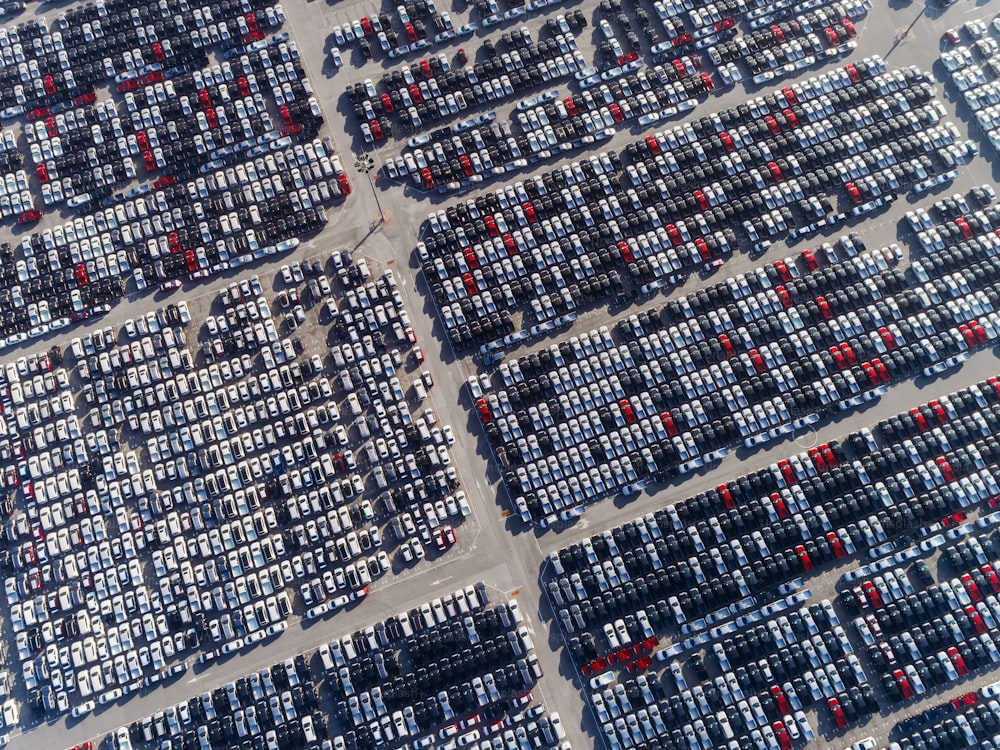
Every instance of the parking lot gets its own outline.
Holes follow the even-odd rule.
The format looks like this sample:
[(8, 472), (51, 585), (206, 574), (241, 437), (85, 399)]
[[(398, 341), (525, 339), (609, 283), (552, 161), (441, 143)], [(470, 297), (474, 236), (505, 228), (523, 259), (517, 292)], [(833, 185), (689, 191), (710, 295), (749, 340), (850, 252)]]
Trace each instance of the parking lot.
[(158, 747), (163, 740), (199, 747), (214, 747), (234, 743), (246, 748), (261, 740), (269, 746), (306, 746), (323, 741), (334, 747), (428, 747), (446, 739), (465, 747), (485, 738), (499, 747), (517, 748), (522, 740), (541, 748), (556, 747), (566, 735), (559, 716), (537, 701), (531, 690), (542, 673), (534, 653), (531, 631), (515, 599), (491, 603), (486, 585), (479, 582), (325, 643), (314, 651), (297, 655), (141, 719), (115, 733), (117, 743), (130, 742), (139, 747)]
[(3, 66), (0, 214), (13, 228), (3, 252), (5, 590), (2, 731), (13, 746), (200, 747), (691, 747), (844, 745), (872, 734), (879, 745), (988, 747), (995, 728), (993, 542), (995, 374), (997, 205), (988, 168), (996, 32), (987, 6), (871, 8), (867, 3), (650, 3), (613, 1), (569, 7), (537, 1), (374, 8), (366, 4), (95, 4), (21, 9), (0, 37)]
[[(992, 443), (992, 429), (985, 422), (998, 393), (985, 381), (849, 435), (834, 444), (824, 444), (552, 554), (548, 591), (583, 678), (590, 680), (594, 707), (611, 747), (644, 741), (663, 710), (678, 742), (691, 733), (720, 744), (745, 731), (759, 748), (787, 744), (818, 731), (827, 737), (868, 716), (954, 682), (997, 661), (995, 646), (979, 637), (991, 633), (992, 573), (996, 468), (979, 449)], [(829, 566), (841, 569), (838, 600), (812, 603), (811, 578)], [(864, 552), (876, 562), (843, 572), (845, 562)], [(937, 578), (923, 560), (945, 546)], [(796, 712), (819, 705), (819, 727)], [(658, 681), (649, 673), (664, 661), (672, 677)], [(662, 643), (663, 630), (677, 633)]]

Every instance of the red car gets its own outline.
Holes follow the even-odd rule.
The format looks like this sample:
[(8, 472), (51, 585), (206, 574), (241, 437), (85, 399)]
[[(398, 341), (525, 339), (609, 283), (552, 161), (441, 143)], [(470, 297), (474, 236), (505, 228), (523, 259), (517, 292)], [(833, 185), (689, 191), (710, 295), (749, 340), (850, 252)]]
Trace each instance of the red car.
[(882, 596), (878, 589), (872, 581), (866, 581), (862, 583), (862, 589), (874, 609), (880, 608), (885, 604)]
[(868, 379), (871, 386), (875, 386), (879, 385), (880, 381), (879, 375), (874, 367), (870, 362), (865, 362), (861, 364), (861, 368), (865, 375)]
[(651, 155), (656, 156), (662, 153), (662, 149), (659, 143), (655, 137), (650, 135), (645, 138), (645, 142), (650, 151)]
[(467, 292), (470, 296), (478, 293), (478, 288), (475, 279), (471, 273), (465, 273), (462, 277), (465, 288)]
[(607, 106), (610, 112), (615, 123), (620, 123), (624, 120), (624, 116), (621, 111), (619, 105), (613, 102)]
[(731, 152), (735, 150), (736, 146), (732, 138), (728, 132), (724, 131), (718, 135), (724, 148), (727, 152)]
[(824, 34), (828, 42), (831, 47), (837, 46), (839, 43), (839, 39), (835, 31), (830, 27), (825, 27), (824, 30)]
[(668, 436), (675, 436), (679, 434), (679, 430), (669, 412), (665, 412), (661, 414), (661, 419), (668, 434)]
[(731, 356), (735, 353), (735, 349), (731, 341), (729, 336), (726, 334), (719, 334), (719, 341), (723, 348), (723, 350), (727, 357)]
[(735, 507), (735, 501), (730, 490), (726, 484), (719, 484), (716, 489), (723, 501), (724, 507), (727, 509), (731, 509)]
[(801, 256), (807, 267), (811, 271), (816, 271), (820, 265), (811, 249), (806, 249), (802, 251)]
[(50, 107), (39, 107), (28, 112), (27, 117), (28, 121), (35, 121), (51, 115), (52, 113)]
[(965, 511), (959, 510), (941, 519), (942, 525), (947, 529), (962, 523), (964, 523), (966, 518)]
[(793, 549), (800, 561), (805, 572), (810, 571), (815, 567), (808, 553), (803, 545), (798, 545)]
[(877, 330), (880, 336), (887, 349), (893, 349), (898, 345), (892, 333), (885, 327), (882, 327)]
[(787, 729), (781, 721), (777, 721), (773, 725), (774, 734), (779, 744), (780, 750), (791, 750), (792, 745), (792, 741)]
[(785, 286), (780, 285), (775, 288), (775, 291), (783, 307), (787, 308), (792, 306), (793, 301)]
[(945, 457), (941, 456), (936, 460), (936, 464), (942, 475), (947, 482), (951, 482), (956, 481), (957, 477), (952, 467)]
[(776, 270), (782, 283), (787, 283), (791, 281), (793, 277), (787, 266), (783, 260), (779, 260), (774, 263), (774, 267)]
[(54, 79), (52, 75), (47, 75), (43, 77), (43, 87), (47, 95), (54, 95), (56, 92), (56, 87)]
[(797, 477), (794, 469), (788, 460), (783, 459), (778, 461), (777, 465), (782, 474), (785, 484), (789, 486), (797, 482)]
[(373, 137), (376, 141), (384, 140), (385, 136), (378, 121), (379, 120), (372, 120), (369, 124), (370, 129)]
[(474, 251), (471, 247), (466, 247), (463, 251), (463, 256), (469, 269), (474, 270), (478, 269), (480, 265), (477, 257)]
[(485, 227), (490, 237), (497, 237), (499, 234), (499, 230), (493, 216), (491, 215), (486, 215), (483, 220)]
[(951, 660), (960, 677), (967, 675), (969, 670), (963, 658), (956, 647), (952, 646), (946, 650), (946, 653)]
[(757, 373), (763, 373), (767, 368), (766, 364), (757, 349), (752, 349), (748, 354)]
[(635, 673), (649, 668), (652, 664), (652, 656), (646, 655), (626, 665), (626, 671), (630, 673)]
[(679, 231), (674, 224), (667, 224), (666, 231), (673, 246), (677, 246), (683, 243), (683, 238)]
[(824, 444), (818, 447), (822, 453), (827, 464), (831, 468), (838, 466), (839, 461), (829, 445), (830, 444)]
[(151, 49), (154, 59), (158, 62), (163, 62), (166, 58), (165, 52), (163, 50), (161, 42), (155, 42), (151, 45)]
[(863, 198), (855, 184), (850, 182), (845, 185), (845, 189), (851, 202), (855, 205), (857, 205), (863, 202)]
[(911, 700), (914, 696), (914, 691), (909, 678), (902, 669), (897, 669), (891, 674), (896, 683), (904, 700)]
[(390, 96), (387, 92), (380, 95), (380, 99), (382, 103), (384, 112), (388, 114), (392, 114), (395, 110), (395, 105), (394, 105)]
[(579, 114), (579, 111), (574, 99), (570, 96), (565, 98), (563, 102), (568, 114), (571, 116), (575, 116)]
[(529, 223), (535, 223), (539, 220), (536, 212), (531, 202), (526, 202), (522, 204), (522, 209)]
[(778, 712), (783, 715), (791, 713), (791, 708), (787, 700), (782, 691), (781, 687), (775, 685), (770, 688), (770, 693), (775, 702)]
[(492, 414), (486, 400), (481, 398), (476, 402), (476, 406), (483, 424), (487, 424), (493, 421)]
[(854, 64), (847, 64), (845, 67), (845, 72), (847, 72), (852, 83), (857, 83), (861, 81), (861, 77)]
[(352, 191), (352, 187), (349, 180), (348, 176), (344, 174), (337, 175), (338, 185), (343, 195), (349, 195)]
[(773, 506), (779, 519), (783, 519), (790, 516), (790, 512), (785, 501), (779, 493), (772, 493), (770, 497)]
[(962, 575), (960, 579), (970, 597), (974, 602), (978, 602), (983, 599), (983, 595), (975, 581), (972, 578), (970, 574), (967, 573)]
[(430, 189), (435, 188), (435, 181), (429, 168), (425, 168), (421, 170), (421, 177), (425, 188)]
[(785, 98), (787, 104), (792, 105), (796, 104), (798, 100), (796, 93), (790, 87), (786, 87), (781, 90), (782, 94)]
[(694, 240), (695, 247), (696, 247), (702, 260), (706, 262), (712, 260), (712, 252), (707, 243), (703, 238), (700, 237)]
[(454, 529), (450, 526), (446, 526), (441, 529), (437, 530), (434, 536), (435, 543), (439, 551), (445, 551), (451, 546), (455, 544), (457, 540)]
[(884, 383), (891, 380), (891, 375), (883, 361), (879, 358), (875, 358), (870, 362), (876, 371), (880, 383)]
[(705, 195), (701, 189), (697, 189), (693, 192), (693, 196), (696, 200), (701, 210), (704, 211), (708, 210), (711, 206), (711, 205), (708, 199)]
[(829, 319), (833, 314), (832, 310), (824, 296), (820, 296), (816, 298), (816, 302), (821, 315), (825, 319)]
[(637, 417), (631, 405), (627, 399), (622, 399), (619, 404), (622, 414), (627, 424), (633, 424), (637, 421)]
[(362, 27), (365, 36), (369, 36), (375, 33), (375, 30), (369, 18), (367, 17), (363, 17), (358, 21)]
[(783, 175), (778, 165), (774, 161), (770, 161), (767, 165), (773, 179), (777, 182), (781, 182), (783, 179)]
[(836, 558), (842, 558), (847, 554), (839, 537), (833, 532), (828, 532), (826, 538)]
[(417, 41), (418, 37), (417, 33), (412, 23), (405, 23), (404, 27), (408, 40), (411, 43)]
[(965, 613), (977, 634), (981, 634), (985, 632), (987, 628), (986, 625), (981, 616), (974, 606), (969, 605), (965, 607)]
[(240, 96), (243, 97), (251, 96), (252, 94), (246, 77), (239, 77), (237, 80), (237, 84), (239, 91)]
[(835, 722), (838, 728), (842, 729), (846, 727), (848, 723), (846, 716), (837, 698), (830, 698), (827, 703), (828, 707), (832, 714)]
[(42, 217), (42, 212), (37, 209), (31, 209), (22, 213), (18, 216), (17, 221), (20, 224), (27, 224), (39, 221)]
[(910, 417), (920, 432), (923, 432), (931, 428), (930, 426), (923, 414), (922, 414), (918, 408), (914, 408), (910, 410)]
[(778, 135), (780, 132), (780, 127), (774, 117), (770, 115), (765, 117), (765, 123), (767, 126), (771, 135)]
[(952, 699), (951, 704), (955, 711), (961, 711), (966, 708), (976, 705), (979, 701), (979, 695), (973, 691)]

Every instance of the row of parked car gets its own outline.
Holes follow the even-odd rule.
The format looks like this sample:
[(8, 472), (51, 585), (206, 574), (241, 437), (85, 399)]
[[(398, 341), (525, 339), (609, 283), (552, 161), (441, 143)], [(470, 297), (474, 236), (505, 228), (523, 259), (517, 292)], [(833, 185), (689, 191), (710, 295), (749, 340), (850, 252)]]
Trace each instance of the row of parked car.
[(934, 706), (914, 717), (898, 724), (899, 737), (888, 745), (889, 750), (900, 750), (923, 749), (947, 743), (957, 747), (967, 747), (995, 748), (998, 742), (997, 731), (1000, 720), (1000, 704), (997, 699), (997, 683), (992, 683), (977, 690), (971, 691), (955, 698), (948, 702)]
[[(546, 589), (577, 665), (594, 690), (592, 701), (612, 746), (629, 746), (645, 740), (647, 723), (679, 724), (660, 744), (669, 747), (714, 746), (787, 747), (813, 730), (796, 712), (817, 704), (828, 710), (836, 730), (863, 719), (879, 708), (881, 693), (889, 703), (916, 696), (917, 680), (944, 684), (965, 668), (989, 664), (996, 649), (991, 634), (994, 563), (983, 535), (1000, 520), (994, 513), (973, 522), (966, 517), (980, 507), (991, 511), (1000, 492), (992, 428), (1000, 395), (995, 377), (976, 385), (934, 400), (829, 445), (822, 445), (550, 554)], [(853, 618), (849, 624), (828, 600), (794, 610), (812, 594), (801, 586), (830, 565), (840, 565), (866, 551), (878, 560), (846, 574), (841, 606)], [(959, 578), (936, 585), (927, 565), (918, 560), (910, 572), (900, 566), (945, 547)], [(885, 676), (875, 693), (859, 655)], [(645, 672), (664, 661), (672, 677), (666, 684)]]
[[(558, 714), (548, 712), (529, 690), (540, 676), (530, 631), (524, 623), (516, 601), (491, 603), (485, 585), (479, 582), (320, 645), (319, 649), (303, 653), (143, 718), (110, 734), (113, 741), (120, 736), (137, 747), (209, 750), (222, 747), (283, 749), (292, 748), (351, 750), (382, 747), (415, 749), (468, 747), (486, 750), (516, 750), (529, 747), (569, 749)], [(327, 705), (327, 694), (333, 697), (333, 707)]]
[[(30, 153), (46, 207), (66, 200), (71, 207), (85, 208), (113, 195), (116, 184), (137, 178), (136, 162), (141, 161), (144, 175), (154, 174), (162, 170), (178, 179), (195, 175), (207, 163), (219, 165), (220, 159), (278, 140), (271, 148), (288, 147), (294, 134), (300, 143), (315, 136), (323, 119), (293, 42), (280, 42), (203, 69), (192, 65), (165, 75), (160, 71), (120, 82), (119, 89), (126, 89), (122, 111), (111, 99), (86, 103), (83, 107), (29, 121), (26, 131)], [(267, 98), (278, 102), (284, 132), (279, 134), (266, 109)]]
[(740, 62), (746, 66), (754, 83), (764, 83), (789, 72), (810, 67), (819, 61), (847, 54), (856, 47), (854, 22), (860, 20), (866, 12), (863, 5), (857, 3), (848, 8), (840, 3), (831, 3), (792, 18), (752, 31), (745, 36), (737, 36), (708, 48), (707, 53), (711, 60), (718, 65)]
[(958, 576), (929, 585), (923, 592), (916, 592), (906, 576), (884, 576), (888, 584), (866, 579), (847, 595), (854, 598), (854, 608), (862, 611), (852, 622), (860, 639), (867, 647), (870, 660), (876, 667), (883, 692), (892, 701), (912, 700), (937, 687), (949, 686), (976, 670), (987, 669), (1000, 662), (1000, 653), (995, 642), (997, 622), (993, 609), (997, 606), (996, 594), (1000, 589), (1000, 581), (982, 544), (972, 537), (947, 550), (956, 559)]
[(526, 522), (552, 522), (559, 513), (608, 494), (637, 491), (645, 481), (666, 478), (718, 460), (736, 443), (751, 447), (813, 423), (826, 414), (851, 408), (884, 394), (891, 380), (948, 369), (995, 335), (994, 233), (988, 232), (966, 240), (958, 257), (968, 258), (967, 272), (949, 253), (916, 261), (910, 275), (894, 268), (902, 253), (898, 247), (858, 253), (860, 237), (851, 237), (776, 263), (667, 303), (666, 307), (631, 316), (619, 324), (619, 342), (607, 328), (573, 337), (534, 354), (503, 363), (493, 379), (496, 389), (473, 399), (514, 503)]
[[(667, 284), (700, 265), (711, 264), (735, 250), (740, 240), (731, 227), (742, 222), (742, 233), (764, 249), (773, 237), (819, 225), (840, 222), (855, 213), (809, 199), (833, 189), (844, 189), (846, 204), (870, 211), (870, 184), (882, 195), (902, 191), (935, 170), (942, 150), (933, 143), (954, 138), (933, 128), (941, 116), (923, 74), (913, 70), (884, 73), (884, 64), (875, 58), (693, 123), (631, 143), (624, 154), (590, 158), (447, 208), (442, 221), (439, 214), (418, 249), (451, 340), (460, 349), (495, 341), (500, 349), (513, 312), (528, 298), (544, 295), (600, 298), (622, 295), (606, 277), (613, 270), (624, 269), (633, 285)], [(886, 119), (861, 131), (867, 151), (833, 145), (859, 136), (858, 106), (884, 99)], [(890, 114), (897, 105), (891, 89), (905, 89), (921, 113)], [(529, 329), (533, 316), (524, 315), (520, 328)], [(824, 136), (818, 136), (806, 118), (823, 128)], [(661, 216), (681, 217), (667, 224)], [(488, 309), (487, 290), (496, 311)], [(815, 110), (809, 100), (825, 102)], [(899, 138), (900, 127), (912, 134)]]
[(319, 653), (326, 668), (335, 702), (334, 713), (347, 730), (339, 739), (351, 747), (389, 746), (418, 748), (435, 747), (515, 748), (526, 744), (547, 748), (559, 745), (566, 736), (557, 714), (547, 716), (543, 707), (529, 707), (533, 700), (530, 690), (541, 674), (530, 631), (515, 599), (490, 605), (485, 585), (480, 583), (447, 595), (358, 632), (320, 647)]
[[(371, 583), (394, 567), (384, 549), (405, 541), (404, 560), (442, 552), (457, 541), (454, 526), (470, 513), (446, 449), (455, 438), (429, 410), (415, 420), (395, 372), (412, 343), (403, 330), (393, 334), (384, 307), (393, 307), (395, 324), (404, 317), (391, 273), (373, 280), (366, 261), (361, 272), (334, 274), (343, 311), (319, 263), (308, 263), (309, 282), (297, 263), (289, 292), (310, 294), (344, 342), (337, 354), (369, 366), (357, 382), (328, 379), (325, 358), (278, 334), (259, 277), (236, 281), (224, 290), (207, 361), (189, 350), (187, 302), (168, 305), (124, 324), (98, 329), (70, 342), (75, 376), (50, 354), (22, 358), (5, 369), (4, 484), (18, 500), (6, 529), (11, 545), (6, 586), (22, 672), (39, 715), (73, 709), (79, 715), (173, 674), (175, 656), (201, 647), (201, 660), (240, 650), (282, 632), (294, 608), (310, 618), (332, 613), (365, 596)], [(233, 344), (238, 330), (271, 356), (256, 357)], [(425, 396), (434, 379), (426, 372), (415, 375)], [(346, 259), (338, 253), (331, 266), (343, 268)], [(364, 315), (379, 306), (382, 316)], [(350, 390), (341, 405), (336, 394)]]
[[(46, 206), (64, 203), (82, 214), (59, 231), (27, 236), (14, 254), (24, 271), (7, 294), (9, 344), (86, 317), (121, 297), (126, 279), (134, 278), (137, 289), (186, 275), (193, 280), (294, 247), (298, 236), (326, 223), (325, 207), (351, 188), (330, 140), (315, 137), (323, 120), (294, 43), (287, 34), (265, 35), (285, 19), (280, 7), (255, 8), (236, 4), (175, 11), (151, 2), (115, 15), (102, 3), (64, 12), (51, 32), (43, 18), (6, 31), (1, 48), (33, 65), (40, 56), (65, 57), (71, 48), (97, 56), (91, 76), (98, 82), (113, 79), (125, 101), (98, 100), (92, 91), (49, 106), (14, 106), (5, 115), (27, 114), (28, 149)], [(17, 189), (20, 160), (5, 156), (4, 185)], [(123, 182), (138, 178), (143, 171), (157, 180), (124, 193), (115, 192)], [(140, 35), (155, 59), (147, 62), (129, 43)], [(206, 51), (216, 46), (226, 51), (226, 60), (209, 66)], [(50, 321), (30, 314), (25, 305), (47, 303)], [(267, 110), (276, 102), (282, 123), (273, 122)], [(98, 54), (110, 45), (114, 51), (104, 60)], [(74, 57), (60, 64), (78, 65)]]
[(988, 24), (982, 19), (975, 19), (965, 23), (960, 31), (951, 32), (949, 40), (955, 46), (941, 54), (940, 59), (953, 84), (959, 91), (963, 100), (972, 112), (986, 139), (994, 150), (1000, 147), (1000, 62), (1000, 20), (993, 18)]
[[(624, 675), (617, 685), (614, 674), (606, 671), (592, 681), (591, 697), (609, 747), (635, 746), (650, 740), (667, 747), (735, 748), (740, 742), (759, 749), (788, 748), (802, 740), (816, 739), (817, 731), (805, 712), (818, 705), (829, 705), (834, 716), (846, 716), (844, 705), (854, 719), (877, 712), (877, 700), (852, 644), (825, 599), (824, 604), (790, 610), (772, 622), (747, 629), (756, 645), (750, 660), (731, 657), (724, 649), (716, 653), (720, 673), (711, 678), (707, 664), (697, 655), (688, 661), (686, 674), (682, 664), (673, 660), (659, 677), (653, 674)], [(642, 658), (630, 662), (629, 646), (616, 652), (615, 664), (623, 651), (628, 673), (642, 670)]]

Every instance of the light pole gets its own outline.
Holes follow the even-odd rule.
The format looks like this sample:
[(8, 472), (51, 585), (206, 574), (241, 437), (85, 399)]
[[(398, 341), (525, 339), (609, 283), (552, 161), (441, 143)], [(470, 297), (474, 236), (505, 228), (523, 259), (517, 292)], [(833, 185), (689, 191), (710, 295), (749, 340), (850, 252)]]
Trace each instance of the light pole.
[(356, 155), (355, 168), (360, 172), (365, 174), (371, 187), (379, 213), (379, 223), (384, 223), (385, 219), (378, 195), (371, 177), (371, 172), (375, 166), (375, 159), (369, 154), (363, 153)]

